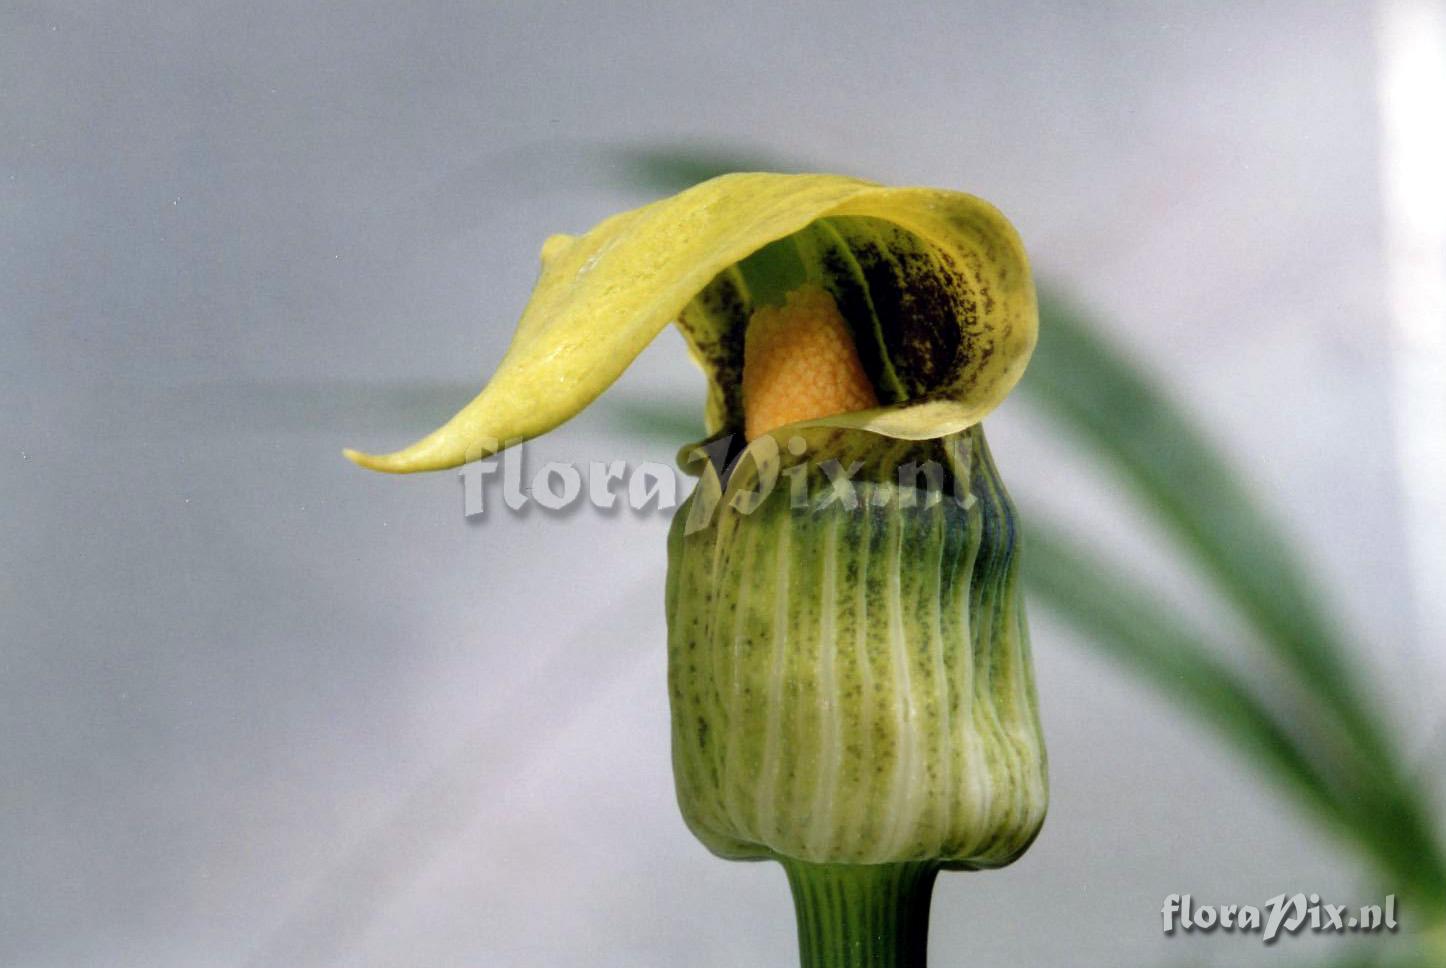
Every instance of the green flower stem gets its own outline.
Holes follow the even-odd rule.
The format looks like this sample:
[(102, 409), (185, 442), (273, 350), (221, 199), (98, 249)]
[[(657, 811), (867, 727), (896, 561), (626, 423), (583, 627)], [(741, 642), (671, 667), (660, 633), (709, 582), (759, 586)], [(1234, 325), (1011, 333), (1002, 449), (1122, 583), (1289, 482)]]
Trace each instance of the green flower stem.
[(928, 922), (932, 888), (940, 866), (932, 862), (919, 862), (872, 865), (815, 864), (784, 858), (783, 862), (796, 906), (801, 968), (924, 968), (926, 961)]

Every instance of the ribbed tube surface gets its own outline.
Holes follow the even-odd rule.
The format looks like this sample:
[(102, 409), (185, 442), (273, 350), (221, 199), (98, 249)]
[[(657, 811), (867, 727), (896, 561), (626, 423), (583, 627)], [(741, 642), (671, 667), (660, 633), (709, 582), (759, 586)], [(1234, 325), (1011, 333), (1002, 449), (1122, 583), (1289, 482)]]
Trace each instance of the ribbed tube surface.
[[(864, 432), (813, 429), (801, 457), (780, 446), (774, 464), (742, 458), (706, 520), (691, 506), (681, 508), (670, 541), (668, 608), (674, 767), (679, 801), (689, 826), (711, 850), (728, 857), (783, 857), (819, 864), (873, 865), (936, 860), (949, 866), (986, 867), (1009, 863), (1029, 845), (1042, 824), (1047, 802), (1045, 761), (1018, 578), (1018, 532), (1014, 513), (978, 427), (939, 441), (899, 441)], [(851, 480), (852, 505), (819, 465), (830, 459), (842, 470), (860, 463)], [(772, 476), (776, 486), (761, 500), (736, 499)], [(710, 499), (706, 477), (688, 504)], [(811, 482), (801, 501), (794, 471)]]

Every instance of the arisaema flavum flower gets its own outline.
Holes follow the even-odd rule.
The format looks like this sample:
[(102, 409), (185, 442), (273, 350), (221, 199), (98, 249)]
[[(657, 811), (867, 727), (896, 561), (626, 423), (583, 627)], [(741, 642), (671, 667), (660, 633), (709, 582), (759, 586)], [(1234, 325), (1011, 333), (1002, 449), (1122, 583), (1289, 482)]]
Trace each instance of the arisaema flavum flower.
[(1037, 312), (1027, 261), (1016, 232), (992, 206), (966, 193), (891, 187), (829, 175), (734, 174), (606, 220), (582, 236), (552, 236), (542, 246), (542, 271), (508, 352), (482, 393), (442, 427), (396, 454), (348, 454), (362, 466), (394, 473), (450, 468), (555, 428), (597, 398), (668, 323), (676, 322), (707, 379), (707, 439), (682, 448), (679, 462), (700, 479), (670, 531), (666, 597), (673, 756), (678, 800), (689, 828), (723, 858), (780, 860), (794, 889), (804, 961), (817, 964), (922, 964), (930, 890), (939, 868), (994, 868), (1018, 858), (1041, 829), (1047, 802), (1046, 770), (1019, 579), (1019, 527), (979, 424), (1018, 381), (1036, 340)]

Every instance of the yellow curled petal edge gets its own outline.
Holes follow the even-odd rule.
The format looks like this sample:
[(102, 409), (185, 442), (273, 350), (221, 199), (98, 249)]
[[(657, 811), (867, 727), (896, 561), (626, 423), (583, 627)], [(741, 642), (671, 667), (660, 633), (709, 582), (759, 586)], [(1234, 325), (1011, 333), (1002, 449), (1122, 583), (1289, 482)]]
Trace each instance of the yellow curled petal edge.
[(740, 173), (717, 177), (671, 197), (608, 218), (582, 236), (554, 235), (543, 244), (541, 274), (508, 350), (489, 384), (467, 405), (441, 427), (406, 448), (383, 456), (345, 451), (356, 464), (379, 471), (402, 473), (449, 468), (493, 454), (502, 446), (541, 435), (576, 415), (619, 378), (629, 364), (715, 277), (768, 244), (794, 234), (821, 218), (879, 218), (913, 234), (969, 279), (973, 294), (970, 328), (972, 351), (956, 363), (946, 386), (922, 399), (816, 420), (810, 424), (861, 429), (901, 439), (926, 439), (955, 433), (978, 422), (1003, 400), (1021, 376), (1037, 339), (1037, 306), (1027, 258), (1015, 230), (993, 206), (970, 194), (926, 188), (895, 188), (841, 176)]

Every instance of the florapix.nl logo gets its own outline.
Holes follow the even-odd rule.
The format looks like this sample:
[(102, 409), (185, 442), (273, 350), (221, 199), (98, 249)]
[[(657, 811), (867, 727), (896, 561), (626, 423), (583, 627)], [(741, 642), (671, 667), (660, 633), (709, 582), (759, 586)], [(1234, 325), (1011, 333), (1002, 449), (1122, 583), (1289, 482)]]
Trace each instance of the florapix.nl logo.
[(1165, 934), (1220, 931), (1260, 936), (1263, 943), (1272, 945), (1282, 934), (1293, 935), (1307, 930), (1313, 933), (1360, 933), (1393, 932), (1397, 930), (1395, 894), (1386, 895), (1382, 904), (1368, 904), (1357, 907), (1326, 903), (1318, 894), (1282, 893), (1267, 900), (1262, 906), (1230, 904), (1196, 904), (1190, 894), (1171, 894), (1165, 898), (1161, 908), (1162, 928)]
[(636, 513), (667, 512), (677, 507), (695, 475), (702, 480), (684, 528), (688, 534), (709, 526), (721, 501), (738, 514), (752, 514), (781, 488), (786, 488), (790, 508), (818, 510), (837, 505), (851, 512), (866, 503), (879, 508), (895, 502), (929, 509), (947, 498), (966, 510), (974, 505), (967, 474), (958, 469), (970, 467), (972, 442), (968, 437), (951, 437), (940, 442), (942, 459), (906, 460), (891, 468), (890, 487), (867, 486), (858, 479), (865, 461), (811, 453), (806, 437), (794, 434), (782, 445), (771, 435), (762, 435), (740, 448), (733, 436), (724, 435), (690, 449), (684, 463), (699, 469), (696, 475), (653, 460), (633, 464), (621, 459), (583, 462), (548, 460), (529, 474), (526, 444), (482, 439), (479, 451), (501, 454), (464, 465), (458, 473), (463, 485), (463, 514), (472, 520), (497, 511), (498, 507), (517, 513), (532, 505), (559, 512), (584, 504), (607, 512), (624, 504)]

